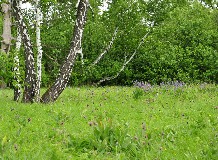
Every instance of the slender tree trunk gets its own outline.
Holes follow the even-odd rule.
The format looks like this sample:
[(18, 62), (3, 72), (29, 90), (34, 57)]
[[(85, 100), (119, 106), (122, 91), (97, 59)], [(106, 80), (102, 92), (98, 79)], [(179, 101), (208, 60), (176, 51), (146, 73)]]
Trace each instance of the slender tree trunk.
[(37, 80), (36, 82), (35, 95), (36, 93), (35, 97), (36, 102), (39, 102), (40, 100), (40, 94), (41, 78), (41, 68), (42, 52), (41, 40), (40, 33), (40, 25), (41, 21), (40, 12), (41, 14), (40, 10), (39, 5), (40, 0), (35, 0), (36, 16), (36, 42), (38, 55), (37, 56)]
[(8, 53), (10, 49), (12, 35), (11, 37), (11, 4), (9, 0), (6, 2), (8, 3), (2, 3), (1, 8), (2, 6), (3, 20), (3, 32), (2, 37), (3, 39), (1, 45), (1, 51), (5, 53)]
[(147, 37), (149, 35), (150, 31), (144, 35), (137, 47), (133, 53), (127, 61), (126, 57), (125, 56), (125, 60), (122, 66), (118, 72), (113, 76), (104, 78), (105, 79), (100, 80), (97, 84), (98, 85), (102, 83), (103, 82), (115, 79), (116, 78), (120, 75), (121, 72), (123, 72), (126, 66), (127, 64), (128, 66), (128, 63), (132, 61), (132, 60), (136, 54), (138, 50), (144, 42), (144, 41)]
[(20, 76), (19, 65), (20, 64), (19, 61), (19, 53), (21, 45), (21, 35), (19, 29), (17, 29), (17, 37), (16, 46), (14, 60), (14, 78), (15, 82), (14, 87), (14, 101), (19, 101), (20, 96), (21, 92)]
[(103, 57), (111, 48), (115, 39), (117, 35), (118, 29), (118, 27), (117, 27), (114, 32), (113, 36), (110, 42), (106, 48), (99, 56), (93, 63), (91, 66), (95, 66)]
[(81, 48), (81, 44), (84, 26), (86, 22), (87, 11), (89, 2), (87, 1), (89, 0), (80, 0), (78, 7), (76, 20), (74, 28), (73, 38), (70, 51), (64, 62), (61, 67), (60, 70), (59, 76), (58, 76), (53, 84), (46, 92), (43, 96), (42, 95), (41, 101), (45, 103), (53, 102), (59, 97), (62, 92), (66, 87), (69, 80), (74, 63), (77, 53), (80, 53)]
[(36, 80), (35, 76), (34, 57), (33, 50), (31, 42), (30, 37), (27, 31), (27, 28), (23, 20), (23, 15), (22, 17), (21, 9), (19, 3), (21, 1), (17, 0), (13, 0), (13, 6), (16, 18), (17, 23), (22, 37), (22, 41), (24, 45), (25, 53), (25, 75), (24, 90), (23, 97), (22, 101), (25, 103), (32, 102), (34, 101), (35, 91), (35, 84)]

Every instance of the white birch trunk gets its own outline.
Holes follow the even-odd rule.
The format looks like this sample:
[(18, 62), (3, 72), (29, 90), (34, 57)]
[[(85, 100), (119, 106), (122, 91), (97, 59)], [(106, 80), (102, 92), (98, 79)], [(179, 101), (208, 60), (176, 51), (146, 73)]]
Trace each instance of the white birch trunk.
[(116, 36), (118, 31), (118, 27), (117, 27), (114, 32), (113, 36), (110, 42), (106, 48), (99, 56), (93, 63), (92, 66), (96, 65), (103, 57), (111, 48), (115, 39), (116, 39)]
[(35, 92), (36, 96), (35, 98), (36, 102), (39, 102), (40, 100), (40, 93), (41, 79), (42, 66), (41, 68), (42, 53), (43, 52), (42, 49), (41, 43), (40, 30), (41, 16), (40, 14), (41, 12), (39, 6), (40, 0), (35, 0), (36, 16), (36, 42), (38, 55), (37, 56), (37, 76)]
[(70, 51), (64, 62), (61, 67), (60, 70), (59, 76), (58, 76), (53, 84), (44, 94), (41, 99), (41, 101), (45, 103), (54, 102), (60, 95), (66, 87), (68, 82), (74, 65), (75, 59), (78, 53), (80, 53), (81, 49), (81, 45), (84, 27), (86, 22), (87, 11), (89, 3), (88, 0), (80, 0), (79, 3), (77, 13), (77, 15), (74, 28), (73, 38)]
[(21, 93), (20, 75), (19, 66), (20, 65), (19, 60), (19, 53), (21, 45), (21, 35), (19, 29), (17, 29), (17, 37), (16, 46), (14, 60), (14, 82), (15, 80), (14, 89), (14, 101), (19, 101), (19, 100)]
[(23, 16), (21, 12), (21, 8), (19, 4), (20, 4), (20, 0), (14, 0), (12, 1), (13, 3), (14, 13), (20, 32), (22, 37), (22, 41), (24, 45), (25, 53), (25, 77), (24, 88), (23, 97), (22, 101), (25, 103), (32, 102), (34, 101), (35, 93), (35, 81), (36, 83), (34, 60), (33, 45), (32, 47), (30, 36), (29, 36), (27, 27), (23, 19)]

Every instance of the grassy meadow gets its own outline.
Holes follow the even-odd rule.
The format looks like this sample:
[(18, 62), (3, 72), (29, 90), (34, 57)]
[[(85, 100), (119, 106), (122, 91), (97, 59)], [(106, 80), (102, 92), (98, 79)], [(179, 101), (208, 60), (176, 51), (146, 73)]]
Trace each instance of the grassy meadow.
[(91, 159), (96, 160), (135, 159), (156, 160), (167, 159), (174, 160), (195, 159), (215, 160), (218, 156), (218, 90), (217, 85), (205, 84), (201, 85), (190, 85), (177, 88), (170, 86), (156, 86), (145, 92), (141, 89), (133, 87), (107, 87), (97, 88), (91, 87), (71, 88), (67, 88), (60, 97), (57, 102), (50, 104), (24, 104), (12, 101), (13, 95), (13, 90), (0, 90), (0, 159), (12, 159), (45, 160), (49, 159), (53, 160), (58, 159), (62, 160), (67, 159)]

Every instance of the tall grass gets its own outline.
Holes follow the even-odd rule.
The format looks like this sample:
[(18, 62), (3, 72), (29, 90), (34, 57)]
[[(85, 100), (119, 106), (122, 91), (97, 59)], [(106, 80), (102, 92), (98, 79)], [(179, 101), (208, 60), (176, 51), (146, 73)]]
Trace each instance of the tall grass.
[(182, 159), (217, 159), (218, 155), (218, 89), (216, 85), (205, 84), (201, 85), (185, 86), (177, 88), (165, 85), (161, 87), (157, 86), (141, 92), (140, 88), (128, 87), (116, 87), (94, 88), (89, 87), (73, 88), (67, 88), (56, 103), (48, 104), (27, 104), (17, 103), (12, 101), (12, 90), (0, 90), (0, 159), (87, 159)]

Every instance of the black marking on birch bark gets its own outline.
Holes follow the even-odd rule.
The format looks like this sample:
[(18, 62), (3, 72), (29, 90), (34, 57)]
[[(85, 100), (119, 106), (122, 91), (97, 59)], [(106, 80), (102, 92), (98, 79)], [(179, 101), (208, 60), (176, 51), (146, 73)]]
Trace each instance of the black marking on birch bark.
[(35, 91), (35, 84), (36, 80), (35, 76), (34, 57), (32, 46), (29, 34), (28, 33), (27, 28), (23, 20), (23, 15), (22, 17), (21, 9), (19, 4), (19, 0), (14, 0), (13, 3), (14, 13), (15, 11), (15, 17), (19, 28), (21, 32), (22, 40), (24, 44), (25, 54), (25, 75), (24, 90), (23, 97), (22, 101), (25, 103), (32, 102), (34, 101)]
[(20, 95), (21, 95), (21, 91), (20, 76), (19, 67), (19, 63), (18, 50), (19, 52), (18, 48), (16, 48), (14, 60), (14, 66), (15, 64), (14, 71), (14, 79), (16, 84), (14, 84), (14, 101), (19, 101)]
[(41, 68), (42, 52), (41, 40), (40, 33), (40, 16), (39, 1), (41, 0), (37, 0), (35, 1), (36, 15), (36, 43), (38, 55), (37, 56), (37, 77), (35, 91), (35, 98), (36, 102), (39, 102), (40, 100), (40, 95), (41, 79)]
[(45, 93), (42, 97), (41, 100), (41, 102), (46, 103), (53, 102), (59, 97), (62, 92), (66, 87), (70, 77), (71, 73), (77, 54), (81, 48), (81, 44), (84, 26), (86, 22), (87, 11), (88, 5), (88, 0), (80, 0), (78, 7), (75, 25), (74, 28), (73, 39), (71, 43), (71, 46), (70, 51), (64, 62), (61, 67), (60, 70), (59, 76), (58, 76), (53, 84)]
[(18, 26), (17, 31), (16, 46), (15, 54), (14, 59), (14, 78), (15, 82), (14, 87), (14, 101), (19, 101), (21, 93), (20, 75), (19, 66), (20, 66), (19, 57), (19, 53), (21, 45), (21, 38), (22, 40), (21, 34)]

